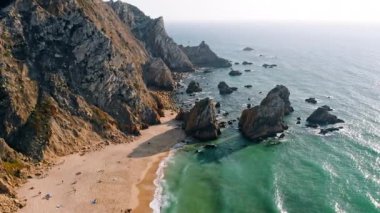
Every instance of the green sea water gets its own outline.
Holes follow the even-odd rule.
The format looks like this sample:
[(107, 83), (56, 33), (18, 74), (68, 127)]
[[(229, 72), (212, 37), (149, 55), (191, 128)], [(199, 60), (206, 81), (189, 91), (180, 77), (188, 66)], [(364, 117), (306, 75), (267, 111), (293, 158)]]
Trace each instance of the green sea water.
[[(197, 98), (211, 97), (222, 104), (222, 110), (230, 113), (227, 118), (220, 115), (219, 119), (229, 120), (237, 118), (248, 103), (259, 104), (269, 90), (279, 83), (288, 87), (291, 93), (290, 100), (296, 111), (284, 120), (290, 127), (280, 145), (270, 145), (277, 139), (269, 139), (259, 144), (254, 144), (241, 136), (235, 124), (223, 130), (220, 138), (209, 143), (217, 144), (218, 148), (197, 152), (203, 144), (184, 145), (167, 161), (163, 179), (158, 182), (162, 190), (158, 195), (159, 207), (154, 208), (156, 212), (178, 213), (283, 212), (359, 212), (367, 213), (380, 212), (380, 26), (336, 26), (289, 24), (186, 24), (169, 24), (169, 32), (178, 43), (194, 45), (204, 39), (220, 55), (235, 62), (249, 61), (253, 62), (253, 66), (234, 65), (234, 69), (240, 70), (251, 69), (253, 72), (243, 72), (243, 76), (233, 77), (228, 75), (229, 69), (213, 69), (211, 73), (196, 72), (184, 79), (183, 84), (187, 85), (191, 79), (199, 82), (204, 91), (193, 97), (178, 94), (178, 105), (193, 103)], [(305, 128), (305, 119), (318, 107), (326, 104), (333, 108), (333, 113), (345, 121), (343, 130), (324, 136), (318, 134), (319, 130)], [(231, 95), (223, 96), (219, 95), (217, 88), (218, 81), (225, 81), (231, 86), (238, 87), (238, 91)], [(317, 105), (308, 104), (303, 99), (314, 96), (318, 101)], [(279, 66), (274, 69), (265, 69), (260, 66), (264, 63), (273, 63)], [(253, 47), (255, 51), (249, 52), (240, 51), (247, 46)], [(302, 117), (301, 125), (296, 124), (296, 117)], [(247, 84), (253, 84), (252, 90), (243, 87)]]

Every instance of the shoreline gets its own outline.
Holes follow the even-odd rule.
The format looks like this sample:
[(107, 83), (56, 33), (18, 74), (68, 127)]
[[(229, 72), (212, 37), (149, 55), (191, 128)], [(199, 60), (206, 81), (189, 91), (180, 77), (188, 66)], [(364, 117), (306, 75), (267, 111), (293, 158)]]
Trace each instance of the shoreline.
[[(88, 153), (82, 156), (75, 154), (59, 158), (59, 163), (49, 170), (46, 177), (39, 179), (35, 178), (31, 179), (17, 190), (19, 199), (27, 199), (27, 205), (18, 211), (31, 213), (36, 212), (52, 212), (58, 210), (62, 212), (127, 212), (131, 209), (134, 212), (152, 212), (150, 205), (154, 198), (156, 187), (154, 182), (157, 177), (157, 172), (162, 161), (169, 156), (171, 148), (185, 137), (184, 133), (178, 126), (178, 121), (173, 120), (177, 114), (166, 110), (165, 115), (162, 119), (162, 124), (149, 127), (149, 129), (141, 131), (142, 135), (138, 137), (132, 142), (122, 144), (110, 145), (101, 150)], [(51, 197), (48, 199), (43, 199), (48, 193)]]

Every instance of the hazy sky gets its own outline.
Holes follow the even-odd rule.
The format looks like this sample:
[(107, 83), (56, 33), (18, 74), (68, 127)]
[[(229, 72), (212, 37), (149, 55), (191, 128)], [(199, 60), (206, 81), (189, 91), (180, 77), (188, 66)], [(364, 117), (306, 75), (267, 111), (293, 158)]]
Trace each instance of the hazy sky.
[(340, 22), (373, 22), (380, 23), (380, 0), (123, 0), (129, 3), (136, 5), (148, 15), (152, 17), (164, 16), (166, 21), (215, 21), (222, 20), (241, 21), (260, 20), (277, 21), (281, 20), (290, 21), (317, 21)]

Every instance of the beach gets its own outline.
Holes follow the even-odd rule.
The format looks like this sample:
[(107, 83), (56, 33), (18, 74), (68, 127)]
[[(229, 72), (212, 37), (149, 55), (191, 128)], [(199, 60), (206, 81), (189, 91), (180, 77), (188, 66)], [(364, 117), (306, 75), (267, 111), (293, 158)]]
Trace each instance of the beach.
[[(149, 129), (141, 131), (141, 136), (137, 137), (133, 142), (122, 144), (108, 146), (101, 150), (88, 153), (82, 156), (75, 154), (60, 158), (52, 169), (48, 171), (46, 177), (39, 179), (31, 179), (24, 185), (18, 189), (18, 195), (20, 199), (27, 199), (27, 205), (18, 212), (36, 212), (40, 213), (49, 212), (128, 212), (131, 208), (133, 212), (152, 212), (149, 205), (153, 198), (155, 187), (153, 183), (161, 160), (168, 156), (171, 147), (180, 141), (185, 137), (183, 131), (178, 127), (178, 123), (174, 119), (177, 114), (166, 111), (166, 116), (161, 120), (162, 124), (149, 127)], [(50, 199), (45, 199), (47, 194)]]

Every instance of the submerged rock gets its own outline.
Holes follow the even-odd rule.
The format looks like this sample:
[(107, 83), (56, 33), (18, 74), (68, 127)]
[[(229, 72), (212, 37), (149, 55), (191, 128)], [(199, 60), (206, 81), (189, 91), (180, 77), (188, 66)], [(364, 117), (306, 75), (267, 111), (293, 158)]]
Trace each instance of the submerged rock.
[(307, 119), (306, 121), (311, 125), (324, 125), (340, 123), (344, 123), (345, 122), (337, 117), (337, 116), (330, 114), (328, 109), (324, 107), (320, 107), (314, 111)]
[(185, 47), (181, 45), (180, 46), (180, 47), (185, 53), (193, 64), (199, 67), (211, 67), (222, 68), (231, 67), (232, 65), (228, 60), (218, 57), (203, 40), (199, 46), (190, 47), (190, 46)]
[(239, 71), (237, 70), (231, 70), (229, 73), (230, 76), (239, 76), (243, 74)]
[(259, 141), (265, 138), (269, 137), (274, 136), (278, 133), (282, 132), (288, 128), (283, 121), (283, 117), (294, 111), (290, 104), (289, 97), (290, 93), (288, 89), (284, 86), (278, 85), (268, 93), (268, 95), (262, 101), (259, 105), (249, 109), (245, 109), (242, 113), (239, 122), (239, 128), (243, 135), (249, 139), (256, 141)]
[(147, 86), (151, 87), (155, 87), (161, 89), (172, 91), (174, 89), (175, 83), (172, 77), (172, 76), (171, 72), (162, 59), (158, 58), (154, 58), (156, 59), (153, 59), (146, 65), (145, 66), (143, 74), (143, 78)]
[(248, 88), (252, 88), (252, 85), (246, 85), (243, 87)]
[(317, 100), (316, 99), (311, 97), (312, 98), (309, 98), (305, 99), (305, 102), (313, 104), (317, 104)]
[(208, 149), (216, 149), (217, 147), (217, 145), (213, 144), (208, 144), (203, 146), (205, 147), (203, 148)]
[(196, 92), (200, 92), (202, 91), (202, 87), (201, 89), (200, 86), (198, 82), (192, 81), (191, 81), (186, 90), (186, 93), (191, 94)]
[(253, 51), (254, 49), (250, 47), (246, 47), (242, 50), (245, 51)]
[(245, 61), (241, 64), (244, 65), (252, 65), (253, 63)]
[(338, 131), (341, 129), (343, 129), (343, 127), (330, 127), (332, 128), (321, 129), (319, 133), (319, 134), (326, 135), (326, 134), (331, 132)]
[(184, 123), (184, 128), (186, 134), (195, 138), (203, 141), (212, 140), (216, 139), (221, 133), (220, 132), (219, 126), (216, 119), (216, 111), (215, 106), (211, 99), (206, 98), (195, 104), (195, 105), (190, 111), (187, 116)]
[(278, 66), (275, 64), (263, 64), (262, 67), (267, 68), (273, 68)]

